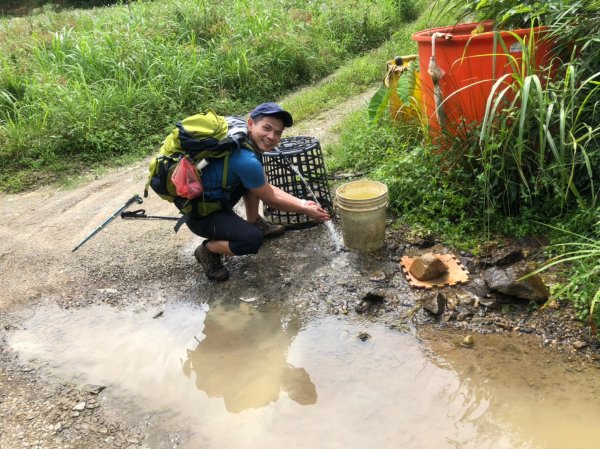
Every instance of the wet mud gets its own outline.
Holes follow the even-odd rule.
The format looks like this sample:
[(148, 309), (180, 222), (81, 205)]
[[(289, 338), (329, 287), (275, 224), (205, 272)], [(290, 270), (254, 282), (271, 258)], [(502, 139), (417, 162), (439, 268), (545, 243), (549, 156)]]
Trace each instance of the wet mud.
[[(147, 162), (88, 179), (77, 188), (46, 188), (18, 195), (0, 195), (0, 277), (0, 448), (94, 448), (359, 447), (516, 448), (592, 447), (599, 442), (589, 428), (597, 416), (598, 343), (565, 302), (542, 307), (511, 300), (492, 307), (481, 284), (481, 273), (487, 262), (448, 248), (430, 236), (416, 236), (388, 224), (384, 248), (366, 255), (341, 251), (325, 225), (290, 232), (265, 244), (258, 255), (226, 259), (232, 277), (222, 284), (206, 280), (192, 253), (201, 240), (184, 228), (176, 235), (169, 221), (115, 219), (74, 253), (72, 248), (145, 185)], [(410, 287), (400, 265), (401, 257), (431, 250), (454, 253), (471, 274), (469, 284), (443, 288), (448, 303), (443, 312), (435, 316), (423, 309), (424, 292)], [(177, 215), (172, 206), (152, 195), (141, 205), (149, 215)], [(557, 429), (572, 429), (561, 438)]]

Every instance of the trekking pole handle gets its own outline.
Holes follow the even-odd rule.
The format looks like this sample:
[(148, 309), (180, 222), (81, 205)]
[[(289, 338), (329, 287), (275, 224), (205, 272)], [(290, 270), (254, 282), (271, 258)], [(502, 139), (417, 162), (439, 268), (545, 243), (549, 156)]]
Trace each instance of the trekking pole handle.
[(147, 215), (145, 209), (140, 209), (132, 211), (123, 211), (120, 215), (122, 219), (138, 219), (171, 220), (175, 220), (175, 221), (179, 220), (179, 217), (171, 216), (167, 216)]

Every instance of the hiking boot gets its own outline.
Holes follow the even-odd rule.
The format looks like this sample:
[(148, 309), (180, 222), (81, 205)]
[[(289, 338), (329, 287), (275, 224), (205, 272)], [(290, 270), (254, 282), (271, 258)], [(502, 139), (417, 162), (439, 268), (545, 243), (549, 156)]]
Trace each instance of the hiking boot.
[(285, 231), (285, 227), (282, 225), (276, 225), (265, 221), (260, 215), (254, 225), (262, 232), (265, 238), (269, 238), (276, 237), (282, 235)]
[(200, 263), (207, 278), (211, 280), (224, 281), (228, 279), (229, 273), (222, 263), (221, 256), (220, 254), (212, 253), (206, 246), (206, 240), (201, 245), (197, 247), (194, 253), (196, 260)]

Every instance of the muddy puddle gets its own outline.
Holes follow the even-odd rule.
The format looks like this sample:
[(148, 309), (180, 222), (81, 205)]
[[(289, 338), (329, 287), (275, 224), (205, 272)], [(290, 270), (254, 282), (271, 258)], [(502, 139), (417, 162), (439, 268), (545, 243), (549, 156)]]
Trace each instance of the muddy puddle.
[(206, 305), (172, 304), (155, 311), (119, 310), (106, 306), (66, 310), (50, 306), (36, 310), (8, 340), (23, 362), (42, 367), (64, 381), (107, 386), (99, 397), (105, 411), (132, 421), (147, 423), (148, 435), (144, 446), (152, 448), (345, 448), (558, 448), (587, 448), (600, 446), (600, 434), (595, 430), (600, 418), (600, 370), (565, 365), (550, 353), (537, 347), (536, 339), (514, 335), (476, 335), (473, 348), (461, 347), (462, 334), (401, 332), (363, 318), (298, 314), (281, 303), (269, 305), (238, 301)]

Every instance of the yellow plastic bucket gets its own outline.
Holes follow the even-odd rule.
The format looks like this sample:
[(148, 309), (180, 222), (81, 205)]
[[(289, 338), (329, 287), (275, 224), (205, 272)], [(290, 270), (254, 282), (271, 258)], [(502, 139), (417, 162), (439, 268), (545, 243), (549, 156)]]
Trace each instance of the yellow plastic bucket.
[(388, 200), (388, 190), (386, 185), (375, 181), (362, 180), (344, 184), (336, 190), (336, 209), (341, 222), (341, 228), (344, 245), (349, 249), (361, 252), (375, 251), (384, 245), (385, 233), (385, 223)]

